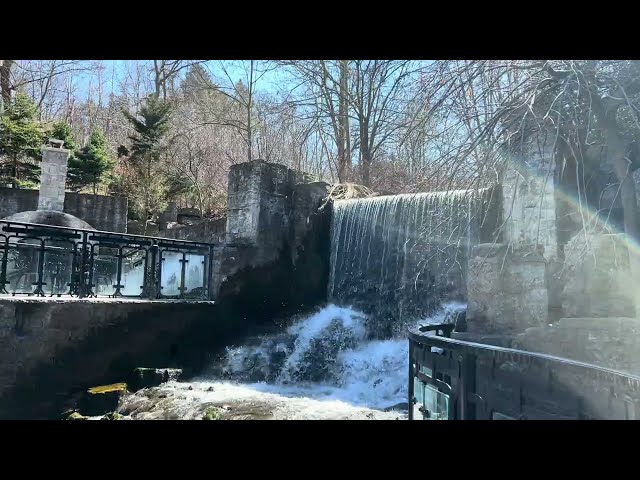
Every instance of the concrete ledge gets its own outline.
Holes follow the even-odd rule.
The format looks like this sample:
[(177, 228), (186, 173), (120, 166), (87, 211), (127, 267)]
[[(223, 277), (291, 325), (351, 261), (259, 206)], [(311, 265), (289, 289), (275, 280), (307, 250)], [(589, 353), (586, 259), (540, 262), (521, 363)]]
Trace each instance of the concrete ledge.
[(154, 300), (138, 298), (125, 298), (119, 297), (115, 298), (101, 297), (84, 298), (70, 297), (48, 297), (22, 296), (0, 295), (0, 304), (4, 302), (22, 304), (120, 304), (204, 304), (213, 305), (216, 301), (206, 300), (176, 299), (154, 299)]
[(635, 374), (640, 374), (640, 320), (635, 318), (619, 317), (597, 318), (581, 317), (583, 318), (564, 318), (551, 325), (529, 328), (523, 333), (517, 336), (514, 343), (515, 348), (536, 352), (549, 354), (586, 362)]
[(227, 341), (239, 325), (213, 302), (165, 301), (147, 301), (136, 299), (69, 299), (47, 298), (13, 298), (0, 300), (0, 418), (51, 418), (64, 409), (62, 404), (70, 395), (96, 385), (125, 381), (136, 367), (161, 365), (168, 367), (188, 366), (204, 363), (206, 354)]

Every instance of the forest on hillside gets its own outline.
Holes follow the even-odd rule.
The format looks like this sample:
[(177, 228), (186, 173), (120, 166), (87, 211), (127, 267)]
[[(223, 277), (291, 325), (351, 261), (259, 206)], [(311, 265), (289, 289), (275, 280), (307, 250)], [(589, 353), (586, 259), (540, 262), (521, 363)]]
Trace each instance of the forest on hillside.
[(533, 130), (549, 134), (565, 162), (575, 162), (588, 192), (588, 172), (605, 171), (605, 182), (618, 185), (625, 210), (625, 229), (634, 235), (638, 233), (636, 192), (631, 173), (637, 168), (637, 140), (640, 129), (640, 65), (637, 61), (451, 60), (426, 61), (404, 60), (148, 60), (142, 61), (0, 60), (0, 184), (17, 188), (37, 188), (40, 147), (49, 137), (62, 138), (70, 151), (68, 188), (75, 191), (128, 196), (133, 218), (153, 220), (171, 200), (184, 207), (196, 207), (206, 216), (224, 215), (228, 168), (233, 164), (258, 158), (309, 172), (328, 182), (354, 182), (378, 191), (409, 192), (464, 187), (497, 180), (497, 163), (504, 160), (505, 147), (521, 141)]

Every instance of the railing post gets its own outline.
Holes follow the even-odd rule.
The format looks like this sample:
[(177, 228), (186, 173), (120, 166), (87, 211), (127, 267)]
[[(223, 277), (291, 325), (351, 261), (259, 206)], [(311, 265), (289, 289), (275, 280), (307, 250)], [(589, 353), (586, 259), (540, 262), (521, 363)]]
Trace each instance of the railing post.
[(88, 232), (82, 232), (82, 249), (79, 268), (78, 283), (78, 294), (79, 298), (84, 298), (87, 294), (86, 290), (87, 290), (85, 277), (87, 268), (87, 261), (88, 239)]
[(475, 393), (476, 384), (475, 380), (476, 372), (476, 359), (474, 355), (468, 354), (461, 354), (459, 357), (460, 366), (459, 391), (459, 419), (464, 420), (472, 420), (476, 419), (476, 413), (475, 404), (472, 404), (469, 400), (470, 394)]
[(45, 295), (42, 287), (45, 283), (44, 280), (44, 261), (45, 247), (45, 243), (44, 239), (40, 239), (40, 248), (38, 254), (38, 259), (37, 280), (34, 284), (36, 285), (36, 289), (34, 290), (33, 294), (38, 295), (44, 297)]
[(4, 244), (4, 254), (2, 260), (0, 275), (0, 293), (7, 294), (6, 286), (8, 283), (6, 279), (7, 274), (7, 270), (9, 249), (9, 238), (6, 236)]
[(214, 278), (215, 268), (214, 269), (215, 255), (214, 246), (210, 246), (210, 258), (209, 262), (210, 268), (208, 278), (209, 292), (210, 290), (209, 297), (210, 300), (215, 300), (217, 293), (217, 283), (214, 282)]
[(124, 256), (123, 252), (123, 248), (121, 245), (118, 249), (118, 254), (116, 255), (117, 261), (116, 286), (114, 284), (115, 290), (113, 294), (114, 298), (118, 297), (123, 296), (120, 290), (123, 286), (121, 283), (122, 271), (122, 264)]
[(414, 397), (414, 366), (414, 345), (413, 341), (409, 338), (409, 355), (408, 378), (408, 419), (413, 421), (413, 417), (414, 405), (416, 400)]
[(146, 297), (150, 299), (154, 299), (158, 298), (159, 294), (159, 289), (160, 277), (158, 269), (159, 257), (159, 249), (158, 245), (154, 243), (150, 248), (151, 255), (151, 259), (149, 267), (149, 276), (147, 280), (147, 285), (145, 285)]
[(183, 258), (178, 261), (181, 263), (181, 283), (179, 288), (180, 294), (179, 293), (179, 298), (184, 298), (184, 293), (186, 289), (185, 283), (186, 271), (186, 264), (189, 262), (186, 258), (186, 252), (183, 252), (182, 255)]

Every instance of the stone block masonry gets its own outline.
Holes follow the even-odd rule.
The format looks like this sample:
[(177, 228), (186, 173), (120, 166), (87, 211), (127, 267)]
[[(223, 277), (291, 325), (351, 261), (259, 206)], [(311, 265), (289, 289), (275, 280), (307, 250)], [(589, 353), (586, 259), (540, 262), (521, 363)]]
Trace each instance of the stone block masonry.
[(548, 295), (545, 277), (546, 263), (541, 254), (530, 247), (521, 246), (517, 248), (509, 247), (505, 244), (481, 244), (474, 247), (469, 263), (467, 286), (468, 298), (467, 323), (469, 331), (486, 334), (502, 334), (519, 333), (532, 326), (540, 326), (548, 323)]
[(65, 188), (67, 173), (67, 166), (69, 151), (61, 148), (43, 147), (42, 152), (41, 173), (38, 206), (38, 210), (44, 210), (61, 212), (64, 210), (65, 192)]

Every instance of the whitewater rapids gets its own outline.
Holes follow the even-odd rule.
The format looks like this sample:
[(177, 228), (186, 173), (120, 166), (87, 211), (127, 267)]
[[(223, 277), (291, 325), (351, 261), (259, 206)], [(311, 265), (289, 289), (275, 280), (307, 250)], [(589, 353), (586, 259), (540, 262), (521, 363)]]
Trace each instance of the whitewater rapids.
[[(172, 382), (150, 389), (145, 389), (126, 397), (119, 411), (129, 418), (140, 419), (198, 419), (203, 417), (208, 408), (213, 408), (222, 419), (393, 419), (406, 418), (407, 403), (408, 341), (401, 336), (384, 340), (371, 339), (367, 329), (367, 316), (355, 310), (331, 304), (292, 324), (283, 333), (261, 337), (241, 346), (229, 347), (222, 362), (212, 366), (211, 372), (191, 382)], [(464, 310), (465, 304), (455, 302), (446, 304), (435, 314), (416, 323), (440, 323), (449, 321), (452, 315)]]

